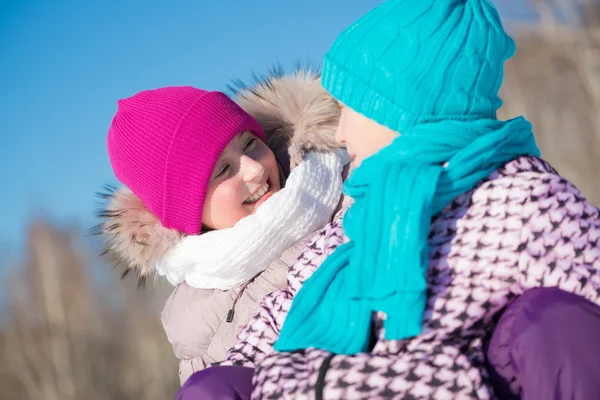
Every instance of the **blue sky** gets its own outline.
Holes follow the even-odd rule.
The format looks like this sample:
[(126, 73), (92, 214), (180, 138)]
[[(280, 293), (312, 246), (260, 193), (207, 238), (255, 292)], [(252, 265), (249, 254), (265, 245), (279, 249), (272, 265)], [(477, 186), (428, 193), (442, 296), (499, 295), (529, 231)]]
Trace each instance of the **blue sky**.
[[(115, 183), (106, 152), (105, 141), (108, 126), (116, 109), (116, 101), (144, 89), (170, 85), (191, 85), (207, 89), (224, 90), (230, 80), (236, 78), (248, 79), (252, 72), (264, 73), (274, 62), (290, 69), (297, 61), (318, 63), (337, 34), (351, 22), (378, 4), (381, 0), (314, 0), (292, 1), (270, 0), (172, 1), (105, 0), (70, 1), (2, 0), (0, 6), (0, 176), (4, 187), (0, 233), (0, 249), (20, 252), (28, 222), (37, 215), (50, 218), (60, 224), (76, 224), (85, 228), (94, 225), (95, 193), (103, 183)], [(499, 7), (513, 15), (528, 15), (521, 0), (503, 0)]]

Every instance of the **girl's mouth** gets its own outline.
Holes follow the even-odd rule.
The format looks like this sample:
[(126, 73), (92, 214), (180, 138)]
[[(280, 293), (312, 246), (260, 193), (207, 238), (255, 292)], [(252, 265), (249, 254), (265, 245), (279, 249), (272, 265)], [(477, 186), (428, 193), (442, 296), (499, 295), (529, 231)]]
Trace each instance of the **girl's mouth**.
[(269, 193), (270, 191), (271, 186), (268, 178), (265, 182), (263, 186), (262, 186), (253, 194), (246, 200), (245, 199), (244, 204), (252, 204), (256, 203), (265, 197), (265, 195)]

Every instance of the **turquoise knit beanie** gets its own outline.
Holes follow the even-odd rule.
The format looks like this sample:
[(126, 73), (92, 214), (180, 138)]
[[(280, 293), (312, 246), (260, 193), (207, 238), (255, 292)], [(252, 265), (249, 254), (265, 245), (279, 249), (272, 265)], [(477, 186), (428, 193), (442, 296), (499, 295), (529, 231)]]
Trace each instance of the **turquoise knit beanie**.
[(503, 63), (515, 53), (515, 44), (504, 30), (496, 9), (489, 0), (389, 0), (371, 11), (341, 33), (325, 57), (322, 78), (323, 85), (335, 98), (356, 111), (398, 132), (424, 122), (430, 122), (444, 119), (469, 120), (484, 118), (496, 118), (496, 112), (502, 104), (498, 92), (503, 79)]

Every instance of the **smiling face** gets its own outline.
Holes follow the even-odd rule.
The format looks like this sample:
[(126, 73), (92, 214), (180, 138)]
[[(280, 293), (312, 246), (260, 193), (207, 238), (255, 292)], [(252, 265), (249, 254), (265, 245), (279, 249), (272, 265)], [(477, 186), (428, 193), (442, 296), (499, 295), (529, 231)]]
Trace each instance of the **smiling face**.
[(229, 228), (245, 217), (253, 214), (260, 205), (281, 188), (278, 166), (274, 154), (267, 145), (250, 132), (246, 131), (236, 136), (227, 146), (222, 153), (213, 170), (207, 192), (203, 210), (202, 226), (212, 230)]
[(370, 119), (346, 106), (343, 106), (338, 126), (335, 137), (340, 144), (345, 145), (352, 160), (353, 167), (358, 167), (364, 160), (390, 144), (400, 134)]

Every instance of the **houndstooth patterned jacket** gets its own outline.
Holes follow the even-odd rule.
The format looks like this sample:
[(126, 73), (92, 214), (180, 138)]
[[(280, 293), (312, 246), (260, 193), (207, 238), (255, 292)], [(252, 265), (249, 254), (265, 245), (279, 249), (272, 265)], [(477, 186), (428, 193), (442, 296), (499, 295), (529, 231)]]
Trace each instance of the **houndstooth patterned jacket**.
[[(401, 341), (383, 340), (383, 313), (374, 314), (372, 346), (370, 352), (352, 356), (336, 355), (317, 349), (291, 353), (275, 353), (273, 347), (295, 294), (306, 280), (332, 251), (345, 240), (340, 218), (317, 233), (296, 263), (288, 272), (289, 287), (265, 297), (256, 315), (238, 337), (238, 344), (229, 351), (225, 364), (235, 364), (255, 367), (253, 399), (488, 399), (494, 397), (484, 365), (484, 340), (494, 328), (495, 318), (511, 299), (532, 287), (553, 286), (575, 293), (600, 304), (600, 214), (572, 184), (557, 174), (547, 163), (532, 157), (521, 157), (496, 171), (473, 190), (457, 198), (433, 219), (429, 236), (428, 303), (424, 318), (424, 329), (421, 335)], [(515, 379), (512, 390), (520, 392)]]

